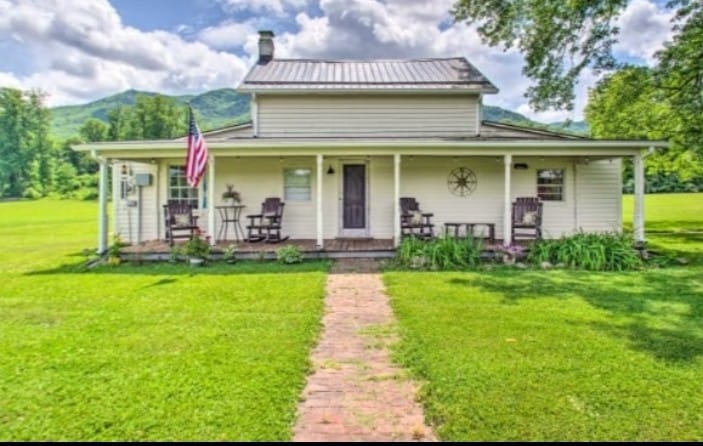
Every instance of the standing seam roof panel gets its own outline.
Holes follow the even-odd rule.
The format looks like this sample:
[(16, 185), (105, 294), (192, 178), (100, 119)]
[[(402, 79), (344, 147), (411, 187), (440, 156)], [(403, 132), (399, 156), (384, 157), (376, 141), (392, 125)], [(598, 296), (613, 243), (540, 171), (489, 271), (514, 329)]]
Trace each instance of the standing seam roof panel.
[(464, 58), (436, 59), (385, 61), (351, 61), (276, 59), (263, 64), (258, 62), (247, 75), (241, 85), (243, 87), (274, 89), (285, 85), (303, 88), (363, 88), (367, 86), (380, 89), (387, 88), (399, 89), (406, 88), (458, 88), (472, 86), (480, 86), (496, 92), (495, 86)]

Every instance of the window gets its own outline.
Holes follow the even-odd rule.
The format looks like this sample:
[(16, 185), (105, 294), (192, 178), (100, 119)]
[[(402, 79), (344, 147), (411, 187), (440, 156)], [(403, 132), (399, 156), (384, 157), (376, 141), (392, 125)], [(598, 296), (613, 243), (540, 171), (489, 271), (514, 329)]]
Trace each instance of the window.
[(311, 198), (311, 169), (306, 169), (297, 168), (295, 169), (284, 169), (284, 201), (309, 201)]
[[(169, 166), (169, 180), (168, 197), (169, 199), (186, 201), (190, 203), (194, 208), (198, 208), (198, 201), (199, 193), (198, 188), (191, 188), (188, 184), (185, 171), (185, 166)], [(201, 180), (201, 185), (206, 184), (206, 179)]]
[(537, 194), (540, 200), (547, 201), (563, 201), (564, 191), (564, 169), (544, 169), (537, 171)]

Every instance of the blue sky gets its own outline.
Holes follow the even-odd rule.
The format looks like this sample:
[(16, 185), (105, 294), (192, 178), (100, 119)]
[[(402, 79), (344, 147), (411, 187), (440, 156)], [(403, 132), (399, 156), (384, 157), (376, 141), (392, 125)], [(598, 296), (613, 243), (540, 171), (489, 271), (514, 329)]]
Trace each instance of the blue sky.
[[(47, 92), (49, 105), (83, 103), (132, 88), (171, 94), (198, 93), (217, 88), (236, 86), (256, 58), (257, 29), (273, 29), (276, 33), (276, 55), (280, 57), (376, 58), (448, 57), (465, 56), (495, 83), (502, 92), (485, 99), (486, 103), (498, 105), (546, 122), (568, 118), (580, 120), (588, 89), (599, 79), (595, 73), (585, 72), (577, 91), (576, 109), (572, 112), (556, 111), (533, 113), (523, 95), (530, 83), (521, 73), (523, 57), (514, 50), (506, 52), (484, 45), (473, 28), (464, 24), (453, 23), (448, 13), (454, 0), (52, 0), (0, 0), (0, 86), (20, 88), (39, 88)], [(670, 13), (664, 6), (665, 0), (630, 0), (618, 23), (621, 29), (620, 41), (614, 48), (619, 59), (642, 64), (653, 63), (653, 53), (671, 36)]]

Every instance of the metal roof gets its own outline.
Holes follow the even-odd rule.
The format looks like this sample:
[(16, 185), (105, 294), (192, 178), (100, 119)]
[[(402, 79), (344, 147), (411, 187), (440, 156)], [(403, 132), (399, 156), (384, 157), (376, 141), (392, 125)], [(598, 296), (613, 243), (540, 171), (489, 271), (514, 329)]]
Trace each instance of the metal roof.
[(463, 57), (456, 58), (401, 60), (329, 60), (307, 59), (274, 59), (266, 63), (255, 64), (237, 89), (241, 92), (271, 91), (320, 90), (331, 91), (335, 90), (390, 91), (435, 91), (439, 90), (460, 91), (473, 91), (485, 93), (497, 93), (498, 89), (479, 71)]

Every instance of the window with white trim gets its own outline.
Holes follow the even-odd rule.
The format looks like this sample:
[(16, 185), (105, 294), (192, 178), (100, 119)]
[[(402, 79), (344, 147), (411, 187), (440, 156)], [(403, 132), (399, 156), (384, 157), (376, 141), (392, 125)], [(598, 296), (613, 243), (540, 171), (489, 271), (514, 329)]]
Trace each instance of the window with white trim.
[(537, 195), (540, 200), (545, 201), (564, 201), (564, 169), (541, 169), (537, 171)]
[[(169, 168), (168, 200), (177, 200), (189, 202), (193, 208), (207, 208), (205, 200), (206, 193), (205, 189), (207, 182), (207, 178), (203, 177), (198, 188), (193, 188), (189, 186), (186, 176), (185, 166), (179, 166), (171, 165)], [(200, 189), (202, 187), (203, 191), (202, 196), (203, 198), (202, 207), (199, 198), (201, 196)]]
[(311, 170), (302, 168), (292, 168), (290, 169), (284, 169), (284, 201), (311, 201)]

